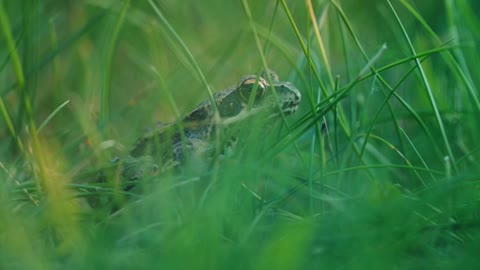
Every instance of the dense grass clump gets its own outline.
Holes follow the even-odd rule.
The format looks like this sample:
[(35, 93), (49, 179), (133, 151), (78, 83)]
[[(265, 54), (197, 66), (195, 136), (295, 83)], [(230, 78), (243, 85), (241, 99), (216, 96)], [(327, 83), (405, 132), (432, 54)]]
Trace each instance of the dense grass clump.
[[(424, 269), (474, 269), (479, 265), (480, 231), (479, 121), (480, 101), (478, 86), (480, 23), (476, 1), (430, 1), (388, 0), (368, 1), (190, 1), (180, 4), (173, 0), (155, 1), (65, 1), (49, 0), (45, 1), (0, 1), (0, 269), (151, 269), (160, 267), (170, 269)], [(221, 146), (207, 156), (191, 156), (179, 167), (146, 175), (131, 185), (121, 176), (123, 163), (138, 138), (158, 123), (180, 122), (199, 102), (212, 98), (213, 93), (237, 83), (243, 75), (258, 74), (267, 69), (275, 70), (283, 81), (292, 82), (303, 94), (298, 113), (270, 118), (265, 114), (251, 115), (231, 125), (222, 125), (208, 144)], [(234, 151), (226, 154), (222, 146), (233, 137), (239, 138)], [(152, 161), (147, 157), (138, 162), (148, 168)]]

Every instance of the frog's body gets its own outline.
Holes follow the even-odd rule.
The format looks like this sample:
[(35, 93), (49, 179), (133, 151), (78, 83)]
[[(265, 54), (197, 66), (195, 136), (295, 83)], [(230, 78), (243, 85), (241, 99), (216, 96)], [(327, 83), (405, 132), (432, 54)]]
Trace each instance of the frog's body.
[[(269, 83), (265, 72), (259, 77), (252, 75), (243, 77), (237, 85), (228, 88), (215, 94), (214, 97), (218, 118), (209, 99), (201, 103), (179, 123), (162, 124), (156, 129), (138, 140), (130, 154), (129, 160), (135, 160), (147, 156), (153, 157), (163, 169), (175, 166), (183, 162), (187, 153), (201, 153), (212, 147), (212, 136), (220, 125), (226, 125), (249, 114), (261, 111), (279, 116), (281, 110), (285, 114), (290, 114), (297, 110), (302, 95), (291, 83), (279, 81), (276, 73), (268, 71), (273, 84)], [(130, 178), (136, 178), (144, 173), (139, 171), (137, 167), (135, 174), (123, 172)], [(248, 104), (253, 93), (251, 110), (247, 110)]]

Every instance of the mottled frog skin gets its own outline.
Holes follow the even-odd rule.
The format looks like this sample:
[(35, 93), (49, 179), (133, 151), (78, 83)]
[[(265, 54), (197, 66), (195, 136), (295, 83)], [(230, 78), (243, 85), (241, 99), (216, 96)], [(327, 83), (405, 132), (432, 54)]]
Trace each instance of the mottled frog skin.
[[(213, 139), (219, 126), (226, 127), (236, 121), (246, 121), (257, 113), (261, 112), (281, 120), (281, 110), (286, 116), (297, 111), (301, 99), (301, 95), (298, 89), (290, 82), (281, 82), (273, 71), (268, 71), (272, 84), (270, 83), (266, 71), (259, 77), (252, 75), (244, 76), (238, 84), (217, 93), (214, 96), (218, 117), (215, 117), (215, 111), (209, 99), (201, 103), (180, 122), (159, 125), (156, 129), (148, 133), (137, 141), (128, 158), (124, 161), (125, 165), (123, 175), (131, 180), (143, 176), (143, 170), (139, 170), (135, 163), (143, 162), (147, 160), (155, 162), (156, 166), (162, 170), (177, 166), (185, 161), (187, 154), (203, 153), (212, 148)], [(251, 102), (251, 107), (248, 111), (248, 103)]]

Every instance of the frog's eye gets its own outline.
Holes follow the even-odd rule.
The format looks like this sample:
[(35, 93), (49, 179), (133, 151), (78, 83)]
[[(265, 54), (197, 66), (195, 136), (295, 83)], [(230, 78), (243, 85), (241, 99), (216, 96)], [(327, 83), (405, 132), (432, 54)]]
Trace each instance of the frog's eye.
[[(256, 79), (252, 78), (253, 79), (249, 79), (242, 82), (239, 88), (240, 95), (241, 97), (244, 101), (248, 101), (250, 99), (250, 95), (251, 95), (256, 84)], [(262, 97), (265, 93), (266, 88), (267, 86), (264, 80), (260, 80), (259, 82), (258, 80), (257, 88), (255, 94), (255, 100)]]
[(261, 75), (261, 77), (265, 79), (266, 81), (270, 80), (268, 79), (268, 75), (270, 75), (270, 79), (271, 78), (273, 82), (279, 82), (279, 78), (277, 74), (274, 71), (270, 70), (264, 70)]

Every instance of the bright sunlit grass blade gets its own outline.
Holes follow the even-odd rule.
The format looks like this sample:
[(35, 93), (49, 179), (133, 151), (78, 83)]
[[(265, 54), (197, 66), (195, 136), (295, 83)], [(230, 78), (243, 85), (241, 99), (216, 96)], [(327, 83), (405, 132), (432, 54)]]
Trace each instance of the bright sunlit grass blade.
[[(329, 79), (330, 85), (330, 86), (333, 90), (334, 86), (334, 81), (333, 79), (330, 65), (326, 51), (325, 46), (317, 21), (311, 0), (307, 0), (306, 3), (307, 3), (307, 7), (311, 21), (312, 24), (314, 28), (314, 32), (320, 51), (321, 58), (323, 62), (324, 66), (326, 70), (326, 73)], [(328, 15), (328, 6), (326, 6), (326, 7), (322, 13), (321, 20), (317, 20), (321, 22), (326, 20), (325, 19)]]
[(314, 63), (310, 57), (309, 56), (308, 50), (305, 44), (304, 39), (299, 30), (292, 16), (287, 4), (284, 0), (280, 0), (280, 1), (285, 12), (293, 29), (296, 36), (298, 42), (301, 47), (305, 57), (309, 65), (309, 67), (313, 72), (313, 74), (322, 91), (322, 94), (327, 95), (327, 90), (323, 82), (322, 81), (318, 71)]

